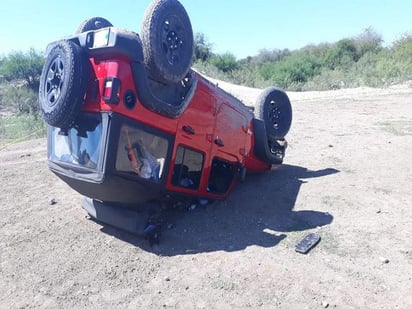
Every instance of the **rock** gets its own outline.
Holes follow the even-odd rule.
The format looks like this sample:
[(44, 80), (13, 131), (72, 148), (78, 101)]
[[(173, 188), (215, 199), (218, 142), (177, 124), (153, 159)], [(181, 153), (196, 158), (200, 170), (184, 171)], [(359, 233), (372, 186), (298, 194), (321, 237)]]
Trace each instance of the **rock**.
[(48, 201), (49, 205), (53, 205), (57, 204), (57, 200), (54, 198), (49, 198)]
[(384, 264), (385, 264), (389, 263), (389, 259), (388, 259), (384, 257), (379, 257), (379, 260)]
[(322, 301), (321, 305), (325, 308), (328, 308), (329, 304), (327, 301)]
[(167, 275), (166, 277), (164, 277), (165, 282), (166, 281), (170, 281), (170, 279)]

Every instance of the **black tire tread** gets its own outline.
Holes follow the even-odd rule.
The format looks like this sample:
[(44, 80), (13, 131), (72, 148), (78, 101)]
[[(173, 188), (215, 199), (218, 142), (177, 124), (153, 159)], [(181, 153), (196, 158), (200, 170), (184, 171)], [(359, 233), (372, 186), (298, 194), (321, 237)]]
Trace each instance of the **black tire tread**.
[[(146, 68), (151, 78), (158, 81), (168, 83), (176, 83), (182, 80), (188, 73), (192, 62), (194, 48), (193, 39), (193, 32), (189, 17), (186, 11), (179, 1), (175, 0), (155, 0), (147, 9), (144, 16), (141, 33)], [(161, 48), (158, 44), (159, 38), (158, 39), (157, 23), (170, 13), (178, 16), (183, 24), (188, 38), (187, 46), (183, 60), (176, 66), (169, 65), (165, 62), (164, 57), (161, 52)]]
[[(268, 138), (272, 140), (279, 140), (284, 138), (289, 131), (291, 126), (292, 118), (292, 110), (290, 102), (288, 97), (286, 93), (281, 89), (274, 87), (268, 87), (261, 92), (257, 99), (256, 108), (254, 113), (256, 118), (261, 120), (265, 122), (266, 129)], [(282, 124), (280, 128), (276, 130), (271, 128), (271, 126), (268, 122), (266, 115), (267, 110), (267, 106), (271, 99), (274, 99), (277, 104), (282, 108)]]
[[(82, 22), (76, 31), (76, 34), (79, 34), (88, 31), (92, 30), (96, 30), (107, 27), (112, 27), (113, 25), (107, 19), (100, 17), (93, 17), (87, 19)], [(101, 24), (98, 26), (96, 26), (96, 22), (98, 22)]]
[[(80, 47), (76, 44), (70, 41), (62, 41), (56, 44), (47, 57), (40, 80), (39, 97), (40, 110), (44, 119), (49, 125), (62, 128), (67, 128), (71, 126), (79, 112), (84, 99), (87, 86), (87, 80), (88, 76), (87, 67), (88, 62)], [(64, 72), (64, 82), (60, 95), (54, 104), (50, 105), (47, 99), (46, 83), (47, 73), (52, 63), (56, 57), (60, 57), (64, 58), (65, 71)]]

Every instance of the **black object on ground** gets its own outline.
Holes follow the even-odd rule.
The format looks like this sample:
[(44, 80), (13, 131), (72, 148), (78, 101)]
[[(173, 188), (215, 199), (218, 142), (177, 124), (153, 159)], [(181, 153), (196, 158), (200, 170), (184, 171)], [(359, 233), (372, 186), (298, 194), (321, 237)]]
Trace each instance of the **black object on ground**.
[(321, 238), (318, 234), (314, 233), (309, 233), (311, 234), (306, 235), (304, 239), (303, 239), (296, 245), (295, 250), (295, 251), (300, 253), (305, 254), (311, 249), (318, 244)]

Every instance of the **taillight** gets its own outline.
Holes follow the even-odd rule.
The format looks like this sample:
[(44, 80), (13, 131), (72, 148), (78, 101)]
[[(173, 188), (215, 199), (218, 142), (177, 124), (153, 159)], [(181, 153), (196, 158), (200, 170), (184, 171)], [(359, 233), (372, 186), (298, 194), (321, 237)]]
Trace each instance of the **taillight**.
[(109, 77), (104, 80), (103, 95), (102, 94), (103, 100), (107, 103), (115, 104), (119, 103), (119, 99), (121, 83), (120, 79), (113, 77)]

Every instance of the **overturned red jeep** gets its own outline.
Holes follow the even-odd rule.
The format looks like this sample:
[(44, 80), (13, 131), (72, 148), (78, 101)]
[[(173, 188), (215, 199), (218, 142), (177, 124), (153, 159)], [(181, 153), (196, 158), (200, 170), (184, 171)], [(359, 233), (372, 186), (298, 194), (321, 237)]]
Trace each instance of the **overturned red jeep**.
[(269, 170), (273, 164), (281, 164), (284, 158), (286, 146), (285, 136), (289, 130), (292, 118), (291, 104), (285, 92), (273, 87), (263, 90), (254, 108), (248, 107), (194, 70), (190, 68), (193, 56), (193, 32), (187, 12), (177, 0), (155, 0), (146, 11), (140, 36), (135, 32), (118, 29), (105, 19), (97, 17), (86, 20), (73, 36), (49, 44), (39, 87), (39, 101), (43, 118), (48, 124), (48, 167), (59, 177), (71, 187), (86, 197), (85, 208), (95, 218), (100, 219), (96, 207), (108, 207), (114, 209), (139, 205), (155, 200), (170, 199), (201, 199), (205, 200), (224, 199), (234, 187), (237, 182), (245, 178), (247, 172), (261, 172)]

